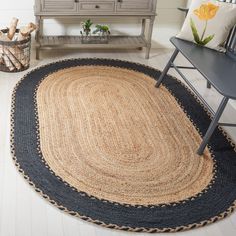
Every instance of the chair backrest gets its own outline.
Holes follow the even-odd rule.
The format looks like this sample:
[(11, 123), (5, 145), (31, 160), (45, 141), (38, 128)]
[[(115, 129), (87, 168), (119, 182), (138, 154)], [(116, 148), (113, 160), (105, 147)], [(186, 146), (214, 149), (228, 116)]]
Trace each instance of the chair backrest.
[[(225, 44), (226, 51), (226, 55), (227, 54), (232, 57), (232, 58), (236, 60), (236, 24), (230, 32)], [(236, 0), (217, 0), (221, 2), (226, 2), (232, 4), (236, 4)]]
[(225, 45), (226, 49), (226, 54), (227, 54), (232, 57), (232, 58), (236, 60), (236, 24), (231, 31), (229, 35)]

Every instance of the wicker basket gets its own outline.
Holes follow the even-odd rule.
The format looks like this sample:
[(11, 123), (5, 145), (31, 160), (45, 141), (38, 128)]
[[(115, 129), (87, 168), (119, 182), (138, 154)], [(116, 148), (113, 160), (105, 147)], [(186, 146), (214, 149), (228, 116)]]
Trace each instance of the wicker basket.
[[(27, 39), (16, 41), (1, 41), (0, 39), (0, 52), (2, 52), (2, 60), (0, 64), (0, 71), (9, 72), (18, 72), (23, 71), (29, 68), (30, 62), (30, 58), (31, 40), (31, 36), (30, 36), (26, 38)], [(2, 33), (7, 33), (9, 29), (4, 29), (0, 31), (4, 32)], [(19, 33), (19, 29), (17, 29), (15, 33)], [(3, 60), (7, 58), (7, 63), (6, 62), (6, 60)]]

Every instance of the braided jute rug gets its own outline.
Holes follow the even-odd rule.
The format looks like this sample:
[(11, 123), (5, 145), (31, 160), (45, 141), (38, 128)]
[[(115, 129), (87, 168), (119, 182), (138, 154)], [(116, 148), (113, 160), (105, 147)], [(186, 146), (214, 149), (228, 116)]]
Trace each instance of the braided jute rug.
[(160, 89), (155, 88), (155, 81), (160, 75), (160, 71), (143, 65), (125, 61), (104, 59), (72, 59), (57, 62), (36, 69), (28, 73), (16, 86), (13, 94), (11, 118), (12, 126), (11, 139), (12, 154), (17, 167), (27, 181), (46, 199), (63, 211), (87, 221), (110, 228), (139, 232), (175, 232), (207, 225), (225, 217), (233, 211), (236, 205), (236, 157), (235, 146), (223, 131), (219, 129), (215, 132), (203, 156), (199, 157), (196, 151), (212, 119), (201, 104), (185, 86), (175, 78), (168, 75)]

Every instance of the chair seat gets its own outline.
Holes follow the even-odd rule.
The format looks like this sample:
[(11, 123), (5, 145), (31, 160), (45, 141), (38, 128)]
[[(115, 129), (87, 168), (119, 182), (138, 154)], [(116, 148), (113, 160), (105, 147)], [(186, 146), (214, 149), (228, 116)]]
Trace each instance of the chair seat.
[(236, 99), (236, 61), (231, 58), (225, 54), (205, 47), (199, 46), (191, 42), (187, 41), (173, 37), (170, 40), (171, 42), (186, 58), (211, 84), (216, 90), (224, 96), (229, 98)]

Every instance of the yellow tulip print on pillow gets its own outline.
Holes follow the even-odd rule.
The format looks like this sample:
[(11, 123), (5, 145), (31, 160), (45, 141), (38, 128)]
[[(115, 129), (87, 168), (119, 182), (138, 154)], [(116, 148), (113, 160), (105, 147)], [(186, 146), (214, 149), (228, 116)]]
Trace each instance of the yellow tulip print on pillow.
[(198, 45), (221, 51), (225, 50), (223, 46), (225, 41), (227, 38), (229, 33), (232, 28), (236, 23), (236, 4), (230, 3), (230, 1), (223, 2), (218, 0), (192, 0), (189, 7), (189, 11), (186, 17), (183, 25), (180, 32), (175, 36), (178, 38), (192, 42), (196, 43)]
[(197, 28), (193, 19), (191, 17), (190, 20), (190, 24), (194, 39), (194, 40), (197, 44), (205, 46), (206, 45), (213, 39), (215, 35), (210, 35), (206, 36), (207, 31), (208, 21), (212, 20), (216, 15), (220, 7), (210, 2), (207, 3), (202, 3), (199, 8), (198, 8), (194, 10), (194, 14), (198, 17), (198, 20), (202, 21), (204, 26), (203, 27), (201, 35), (199, 35), (199, 32)]
[(194, 10), (194, 14), (198, 16), (200, 20), (206, 20), (206, 21), (211, 19), (215, 17), (216, 14), (219, 9), (219, 6), (216, 5), (210, 2), (206, 3), (201, 4), (201, 6), (199, 8)]

